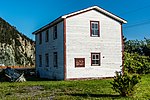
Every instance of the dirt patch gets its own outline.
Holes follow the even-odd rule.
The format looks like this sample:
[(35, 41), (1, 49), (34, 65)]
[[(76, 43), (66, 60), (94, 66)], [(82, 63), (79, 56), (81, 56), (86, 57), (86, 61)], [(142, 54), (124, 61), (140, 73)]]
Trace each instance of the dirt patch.
[(32, 98), (36, 99), (35, 98), (40, 96), (47, 91), (44, 90), (44, 87), (40, 86), (26, 86), (24, 87), (20, 87), (15, 91), (17, 92), (12, 95), (14, 95), (18, 98), (22, 99), (23, 98), (27, 98), (34, 99)]
[(38, 91), (43, 91), (45, 89), (41, 86), (26, 86), (28, 87), (23, 87), (23, 89), (24, 89), (31, 92)]

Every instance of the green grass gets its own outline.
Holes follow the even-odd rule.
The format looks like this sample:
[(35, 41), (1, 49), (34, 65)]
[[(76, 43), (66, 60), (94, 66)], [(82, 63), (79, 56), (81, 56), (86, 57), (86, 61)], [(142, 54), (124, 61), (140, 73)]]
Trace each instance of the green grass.
[(90, 80), (70, 81), (30, 81), (22, 83), (12, 83), (6, 82), (0, 83), (0, 99), (5, 100), (39, 100), (40, 98), (46, 100), (50, 100), (51, 98), (55, 100), (55, 99), (64, 100), (85, 100), (83, 99), (93, 100), (97, 99), (102, 100), (109, 100), (113, 99), (118, 100), (149, 100), (150, 98), (150, 75), (143, 75), (141, 81), (142, 82), (137, 85), (137, 90), (132, 97), (122, 97), (117, 93), (112, 90), (110, 83), (112, 80), (113, 79), (97, 80)]

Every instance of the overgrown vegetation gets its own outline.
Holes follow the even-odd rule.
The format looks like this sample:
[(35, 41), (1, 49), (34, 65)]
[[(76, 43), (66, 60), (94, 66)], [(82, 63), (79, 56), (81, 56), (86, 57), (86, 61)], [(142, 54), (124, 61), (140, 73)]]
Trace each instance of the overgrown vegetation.
[(130, 40), (126, 41), (126, 39), (124, 39), (125, 41), (125, 46), (124, 61), (125, 71), (126, 71), (130, 73), (145, 74), (146, 74), (150, 73), (150, 39), (146, 39), (146, 38), (143, 40)]
[(132, 54), (128, 53), (125, 52), (125, 58), (124, 63), (125, 71), (129, 72), (130, 73), (145, 74), (146, 74), (150, 73), (150, 57), (146, 56), (143, 56), (142, 54), (142, 56), (137, 53), (130, 53)]

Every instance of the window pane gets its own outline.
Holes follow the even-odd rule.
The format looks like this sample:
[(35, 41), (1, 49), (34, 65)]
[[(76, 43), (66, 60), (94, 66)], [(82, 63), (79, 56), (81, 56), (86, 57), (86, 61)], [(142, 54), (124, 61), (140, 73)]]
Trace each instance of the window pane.
[(93, 55), (92, 59), (95, 59), (95, 55)]
[(98, 23), (95, 24), (95, 29), (98, 29)]
[(98, 30), (95, 30), (95, 35), (99, 36), (98, 35)]
[(99, 35), (99, 22), (98, 21), (94, 21), (92, 22), (91, 23), (91, 36), (98, 37)]
[(92, 30), (94, 27), (94, 23), (92, 23)]
[(93, 35), (97, 35), (95, 29)]
[(42, 67), (42, 57), (43, 56), (39, 55), (39, 67)]
[(99, 60), (97, 60), (95, 61), (97, 65), (99, 64)]
[(94, 29), (96, 29), (97, 25), (96, 27), (96, 22), (94, 25)]
[(45, 39), (46, 37), (46, 42), (50, 41), (49, 40), (49, 30), (47, 30), (46, 32)]
[(92, 31), (92, 35), (96, 34), (95, 33), (93, 29)]
[(42, 33), (40, 33), (39, 36), (39, 44), (43, 43), (42, 42)]
[(99, 59), (99, 55), (96, 55), (96, 59)]
[(57, 26), (58, 25), (54, 26), (53, 31), (53, 39), (57, 39)]
[(95, 60), (92, 60), (92, 64), (95, 64)]
[(49, 65), (49, 59), (48, 54), (45, 54), (45, 55), (46, 67), (50, 66)]
[(58, 66), (57, 59), (57, 52), (54, 52), (54, 53), (53, 57), (54, 55), (53, 59), (54, 67), (57, 67)]
[(100, 66), (100, 53), (93, 53), (92, 56), (91, 61), (91, 65), (96, 66)]

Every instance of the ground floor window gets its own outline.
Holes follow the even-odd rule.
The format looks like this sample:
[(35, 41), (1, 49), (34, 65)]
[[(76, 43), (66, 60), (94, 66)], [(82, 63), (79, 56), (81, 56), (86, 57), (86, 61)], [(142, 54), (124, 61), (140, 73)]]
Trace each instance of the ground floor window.
[(54, 67), (58, 67), (58, 57), (57, 52), (54, 52), (53, 55), (53, 61)]
[(91, 53), (91, 66), (100, 66), (100, 53)]
[(75, 67), (85, 67), (85, 58), (75, 58)]
[(45, 55), (45, 61), (46, 67), (49, 67), (49, 57), (48, 53), (46, 54)]

